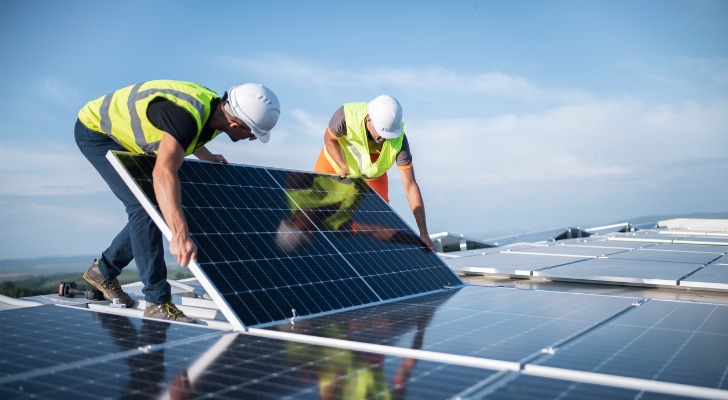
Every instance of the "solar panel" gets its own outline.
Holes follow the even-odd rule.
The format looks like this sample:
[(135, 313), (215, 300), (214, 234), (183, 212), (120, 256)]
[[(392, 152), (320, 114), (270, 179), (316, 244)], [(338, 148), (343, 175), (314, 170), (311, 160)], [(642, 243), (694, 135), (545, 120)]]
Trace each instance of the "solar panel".
[[(1, 312), (0, 316), (3, 326), (0, 336), (3, 356), (0, 360), (0, 399), (36, 399), (161, 398), (272, 399), (351, 398), (361, 386), (368, 395), (399, 398), (445, 398), (462, 391), (493, 375), (498, 371), (394, 356), (243, 335), (191, 325), (133, 318), (120, 315), (89, 312), (78, 308), (45, 306)], [(21, 368), (34, 363), (35, 369)]]
[[(237, 329), (285, 320), (297, 316), (308, 316), (461, 286), (463, 282), (433, 252), (425, 248), (405, 222), (362, 180), (343, 180), (331, 175), (239, 165), (221, 165), (196, 161), (185, 161), (179, 171), (183, 210), (189, 226), (191, 236), (198, 246), (198, 262), (189, 264), (191, 270), (228, 319)], [(152, 183), (155, 157), (110, 152), (108, 158), (169, 240), (171, 234), (158, 209)]]
[(658, 250), (688, 251), (695, 252), (706, 252), (723, 254), (728, 251), (728, 238), (721, 238), (725, 242), (722, 244), (704, 244), (700, 239), (705, 237), (698, 236), (697, 239), (689, 238), (681, 240), (676, 240), (672, 243), (660, 243), (651, 249)]
[(586, 260), (572, 264), (558, 266), (533, 272), (533, 276), (545, 277), (553, 279), (565, 279), (623, 283), (634, 283), (652, 285), (676, 286), (680, 280), (701, 268), (703, 264), (695, 264), (679, 262), (640, 260), (610, 258), (598, 258)]
[(724, 264), (714, 264), (716, 263), (705, 266), (687, 278), (680, 281), (680, 286), (695, 288), (715, 289), (728, 291), (728, 265)]
[(618, 248), (613, 248), (599, 247), (580, 245), (572, 245), (568, 246), (564, 245), (556, 245), (540, 248), (536, 248), (517, 250), (511, 251), (514, 253), (540, 254), (547, 255), (565, 255), (591, 257), (596, 257), (626, 252), (628, 249)]
[[(448, 259), (447, 262), (452, 269), (468, 273), (479, 273), (502, 274), (518, 276), (531, 276), (533, 272), (537, 270), (561, 265), (581, 262), (594, 258), (587, 256), (553, 255), (549, 256), (545, 256), (541, 254), (529, 254), (520, 251), (493, 253), (485, 254), (481, 256), (476, 256)], [(537, 253), (541, 248), (534, 248)]]
[(695, 397), (689, 397), (659, 393), (655, 393), (643, 390), (577, 382), (570, 380), (554, 379), (537, 376), (531, 376), (521, 373), (512, 376), (502, 382), (494, 385), (490, 385), (466, 398), (497, 400), (551, 399), (581, 399), (585, 400), (594, 399), (627, 400), (683, 400)]
[[(74, 307), (49, 306), (0, 311), (0, 343), (2, 343), (2, 357), (0, 357), (0, 384), (52, 374), (74, 366), (86, 366), (93, 362), (88, 360), (103, 360), (108, 361), (114, 358), (120, 358), (122, 362), (128, 357), (139, 353), (139, 349), (148, 348), (168, 342), (219, 334), (196, 325), (176, 324), (153, 320), (144, 320), (124, 316), (92, 312)], [(107, 369), (104, 373), (113, 375), (112, 371)], [(77, 379), (89, 379), (88, 375)]]
[(578, 246), (582, 245), (594, 247), (607, 247), (611, 248), (626, 249), (647, 248), (657, 245), (653, 243), (627, 242), (612, 241), (606, 237), (602, 237), (592, 236), (592, 237), (575, 242), (565, 243), (564, 246)]
[(651, 300), (570, 344), (536, 364), (575, 370), (602, 373), (628, 377), (722, 389), (728, 389), (728, 381), (725, 376), (728, 367), (728, 306), (721, 305)]
[(541, 351), (594, 326), (630, 308), (637, 299), (633, 298), (474, 286), (468, 286), (451, 291), (318, 317), (291, 324), (280, 324), (266, 329), (332, 338), (345, 338), (351, 341), (418, 349), (462, 356), (470, 356), (514, 362), (520, 362), (539, 355)]
[[(45, 306), (0, 312), (2, 355), (0, 359), (0, 398), (170, 398), (183, 393), (185, 398), (319, 398), (329, 394), (334, 398), (355, 397), (341, 388), (362, 388), (368, 396), (417, 399), (432, 398), (532, 398), (669, 398), (673, 395), (708, 398), (727, 398), (724, 376), (727, 367), (728, 306), (708, 304), (650, 300), (638, 307), (633, 298), (488, 287), (469, 286), (251, 330), (246, 334), (192, 325), (92, 312), (74, 307)], [(310, 342), (315, 334), (337, 346)]]
[(720, 256), (720, 253), (716, 253), (693, 251), (683, 251), (661, 250), (657, 248), (651, 248), (649, 249), (639, 249), (622, 253), (609, 255), (609, 258), (616, 259), (641, 260), (652, 261), (679, 262), (698, 264), (706, 264), (714, 260)]

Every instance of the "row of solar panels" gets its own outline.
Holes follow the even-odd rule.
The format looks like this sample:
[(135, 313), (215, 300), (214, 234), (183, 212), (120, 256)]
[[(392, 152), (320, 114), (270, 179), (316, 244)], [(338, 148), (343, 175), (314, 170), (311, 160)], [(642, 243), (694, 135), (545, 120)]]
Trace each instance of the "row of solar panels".
[(539, 277), (549, 279), (621, 284), (665, 286), (728, 291), (728, 231), (713, 230), (709, 232), (655, 229), (651, 230), (612, 234), (553, 242), (512, 244), (504, 247), (449, 253), (445, 255), (447, 264), (456, 271), (469, 274), (497, 274), (515, 277)]
[(461, 398), (513, 399), (590, 398), (635, 399), (728, 398), (728, 345), (728, 305), (479, 286), (467, 286), (438, 293), (309, 318), (283, 322), (262, 329), (252, 328), (245, 333), (96, 312), (79, 308), (49, 305), (0, 312), (2, 355), (0, 362), (0, 395), (3, 399), (120, 398), (244, 398), (248, 399), (381, 398), (426, 399)]

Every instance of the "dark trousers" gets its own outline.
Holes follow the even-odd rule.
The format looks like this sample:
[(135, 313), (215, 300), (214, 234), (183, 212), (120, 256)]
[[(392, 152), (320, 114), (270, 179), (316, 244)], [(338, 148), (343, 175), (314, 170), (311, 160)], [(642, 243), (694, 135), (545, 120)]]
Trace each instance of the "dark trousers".
[(128, 216), (128, 222), (102, 254), (100, 259), (99, 268), (105, 279), (112, 279), (118, 276), (127, 265), (134, 259), (142, 282), (144, 286), (143, 291), (147, 302), (161, 304), (171, 300), (171, 289), (166, 280), (167, 272), (164, 256), (163, 238), (161, 232), (106, 157), (108, 150), (127, 150), (106, 135), (90, 130), (77, 120), (75, 127), (75, 140), (80, 150), (106, 182), (111, 190), (124, 205)]

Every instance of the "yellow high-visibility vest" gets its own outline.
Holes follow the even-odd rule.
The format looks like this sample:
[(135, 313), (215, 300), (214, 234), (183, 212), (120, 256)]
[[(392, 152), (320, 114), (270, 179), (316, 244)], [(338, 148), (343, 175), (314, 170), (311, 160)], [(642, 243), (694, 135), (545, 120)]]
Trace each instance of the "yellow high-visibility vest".
[[(194, 118), (197, 124), (197, 135), (185, 151), (188, 156), (205, 143), (198, 143), (202, 129), (212, 112), (210, 105), (212, 99), (219, 97), (215, 92), (203, 86), (189, 82), (169, 80), (152, 80), (123, 88), (87, 103), (78, 113), (78, 118), (88, 129), (105, 134), (131, 152), (143, 154), (156, 154), (164, 132), (154, 126), (147, 118), (147, 107), (153, 99), (164, 98), (187, 110)], [(218, 135), (221, 131), (215, 131), (208, 141)]]
[[(346, 135), (338, 140), (345, 158), (351, 177), (378, 178), (391, 168), (395, 161), (398, 154), (401, 149), (405, 133), (403, 124), (403, 132), (399, 137), (385, 141), (382, 146), (381, 152), (376, 162), (371, 163), (370, 152), (365, 123), (365, 118), (367, 114), (367, 102), (343, 103), (347, 131)], [(341, 170), (324, 146), (324, 154), (337, 173)]]

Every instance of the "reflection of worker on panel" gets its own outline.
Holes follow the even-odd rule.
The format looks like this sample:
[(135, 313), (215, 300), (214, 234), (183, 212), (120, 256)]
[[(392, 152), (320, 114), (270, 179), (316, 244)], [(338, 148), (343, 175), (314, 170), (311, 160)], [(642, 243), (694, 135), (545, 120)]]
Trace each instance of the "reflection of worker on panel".
[(130, 355), (124, 358), (129, 372), (127, 384), (118, 398), (124, 399), (137, 397), (141, 393), (150, 396), (158, 395), (161, 389), (160, 384), (165, 377), (167, 364), (164, 360), (164, 347), (155, 348), (150, 351), (141, 349), (150, 349), (167, 342), (167, 330), (171, 327), (170, 323), (153, 321), (149, 319), (132, 319), (125, 316), (98, 312), (93, 312), (93, 317), (99, 320), (102, 328), (107, 331), (121, 352), (129, 352)]
[[(301, 379), (315, 379), (318, 387), (320, 399), (382, 399), (395, 400), (407, 398), (407, 388), (410, 377), (417, 365), (417, 359), (412, 357), (390, 358), (383, 354), (329, 347), (309, 346), (294, 342), (286, 342), (286, 355), (292, 366), (313, 364), (313, 369), (295, 368), (296, 372)], [(325, 337), (345, 340), (358, 341), (360, 332), (376, 332), (381, 333), (403, 328), (401, 324), (394, 324), (390, 313), (374, 314), (369, 318), (353, 319), (336, 324), (327, 324), (319, 327)], [(410, 346), (414, 351), (422, 349), (425, 331), (433, 316), (434, 308), (429, 308), (414, 319), (415, 324), (406, 327), (406, 331), (399, 332), (403, 336), (408, 336), (412, 331), (413, 337)], [(395, 369), (384, 368), (390, 362), (398, 363)]]
[(325, 175), (316, 175), (292, 172), (284, 184), (291, 211), (290, 217), (280, 222), (276, 235), (276, 245), (286, 253), (294, 253), (309, 244), (318, 227), (333, 231), (346, 232), (356, 235), (365, 235), (381, 241), (403, 243), (424, 246), (420, 239), (412, 233), (381, 225), (364, 223), (352, 220), (356, 211), (370, 189), (368, 186), (346, 179)]

